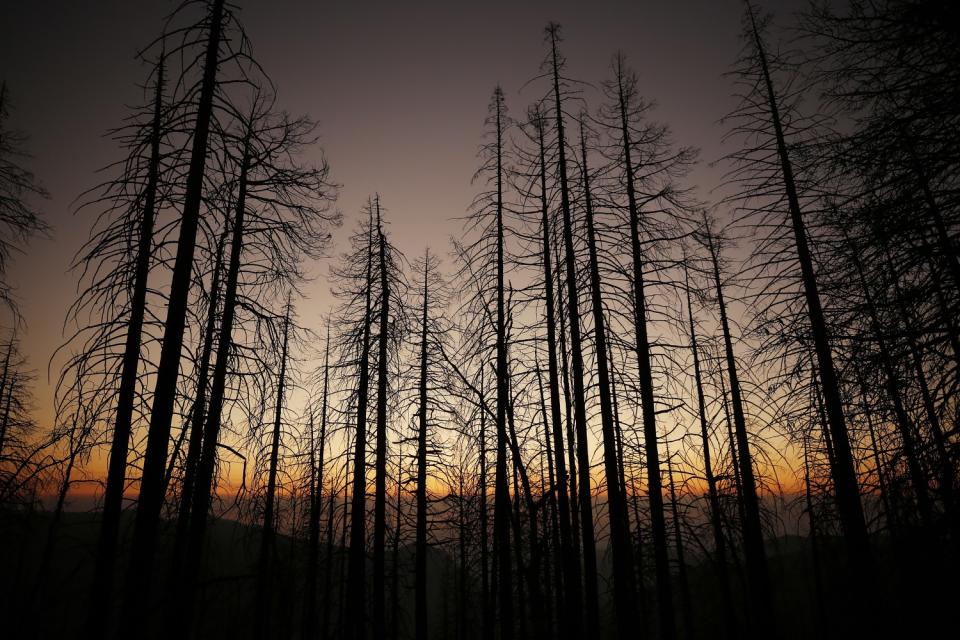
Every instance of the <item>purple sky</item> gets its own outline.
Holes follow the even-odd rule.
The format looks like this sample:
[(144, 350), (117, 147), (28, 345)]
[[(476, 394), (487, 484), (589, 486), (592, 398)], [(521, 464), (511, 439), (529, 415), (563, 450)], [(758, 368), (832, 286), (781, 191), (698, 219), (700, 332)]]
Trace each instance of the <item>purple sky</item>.
[[(317, 2), (277, 0), (269, 2), (241, 1), (241, 15), (259, 60), (278, 86), (279, 104), (292, 113), (308, 113), (320, 123), (321, 144), (331, 165), (333, 180), (343, 185), (339, 206), (346, 215), (343, 239), (367, 195), (378, 190), (389, 213), (394, 242), (412, 258), (428, 245), (443, 255), (475, 190), (470, 184), (490, 93), (496, 82), (503, 85), (513, 114), (522, 114), (542, 86), (520, 88), (536, 74), (545, 50), (542, 27), (550, 20), (563, 24), (569, 76), (598, 84), (608, 77), (611, 54), (622, 49), (639, 75), (643, 93), (660, 104), (654, 117), (671, 125), (677, 143), (701, 147), (703, 160), (690, 179), (706, 198), (722, 170), (706, 165), (722, 155), (720, 118), (732, 107), (732, 81), (722, 75), (737, 56), (741, 4), (735, 0), (675, 0), (671, 2)], [(74, 253), (88, 234), (90, 215), (72, 215), (71, 201), (101, 179), (94, 171), (119, 157), (116, 147), (103, 133), (121, 122), (125, 105), (139, 102), (146, 68), (134, 59), (135, 52), (159, 33), (162, 18), (177, 3), (153, 0), (46, 1), (6, 3), (0, 25), (0, 76), (6, 80), (14, 102), (12, 125), (28, 133), (33, 169), (52, 196), (41, 206), (54, 231), (51, 239), (36, 239), (15, 262), (8, 276), (17, 287), (28, 329), (23, 348), (41, 377), (36, 389), (42, 427), (48, 425), (51, 390), (46, 380), (46, 363), (61, 340), (64, 314), (75, 294), (75, 277), (66, 271)], [(302, 322), (315, 326), (328, 305), (323, 278), (307, 288), (311, 297), (299, 305)], [(796, 1), (775, 4), (782, 20)], [(317, 264), (313, 273), (326, 274), (327, 264)]]

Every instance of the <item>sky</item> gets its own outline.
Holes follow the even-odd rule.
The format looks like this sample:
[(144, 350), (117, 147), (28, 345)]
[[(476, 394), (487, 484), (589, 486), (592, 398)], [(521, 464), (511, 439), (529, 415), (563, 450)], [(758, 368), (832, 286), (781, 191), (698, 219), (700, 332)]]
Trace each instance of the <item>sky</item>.
[[(609, 77), (611, 56), (620, 49), (638, 74), (642, 93), (659, 104), (655, 117), (671, 125), (676, 143), (700, 147), (702, 160), (689, 178), (704, 198), (719, 181), (721, 169), (709, 164), (723, 155), (721, 117), (734, 106), (732, 79), (724, 77), (739, 49), (741, 3), (735, 0), (492, 2), (326, 2), (300, 0), (240, 1), (240, 17), (252, 42), (254, 54), (277, 86), (279, 106), (294, 114), (308, 114), (319, 123), (320, 145), (331, 167), (331, 178), (342, 186), (338, 206), (346, 216), (331, 253), (338, 255), (366, 197), (377, 191), (388, 210), (394, 244), (412, 258), (428, 247), (443, 255), (476, 191), (471, 182), (491, 91), (499, 82), (515, 115), (541, 94), (541, 86), (525, 85), (536, 75), (546, 51), (542, 28), (551, 20), (562, 24), (569, 76), (597, 85)], [(50, 357), (63, 340), (63, 318), (76, 293), (76, 276), (68, 271), (74, 254), (88, 235), (93, 213), (73, 214), (76, 197), (103, 179), (96, 171), (122, 155), (105, 132), (121, 123), (127, 105), (140, 103), (147, 67), (134, 58), (137, 51), (159, 34), (162, 20), (178, 3), (159, 0), (5, 2), (0, 30), (0, 74), (13, 98), (11, 125), (29, 135), (30, 166), (51, 196), (38, 205), (53, 230), (49, 238), (37, 238), (15, 259), (8, 276), (17, 291), (26, 326), (22, 348), (39, 375), (36, 391), (40, 428), (50, 425), (52, 390), (46, 373)], [(324, 277), (331, 261), (310, 265), (318, 277), (299, 306), (300, 321), (318, 329), (330, 302)], [(770, 3), (784, 20), (799, 1), (793, 1)]]

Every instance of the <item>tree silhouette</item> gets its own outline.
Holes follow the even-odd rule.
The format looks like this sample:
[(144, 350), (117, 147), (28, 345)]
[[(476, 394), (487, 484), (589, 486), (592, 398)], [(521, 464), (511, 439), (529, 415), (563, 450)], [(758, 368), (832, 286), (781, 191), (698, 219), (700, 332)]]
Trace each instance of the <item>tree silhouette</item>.
[(584, 122), (580, 120), (582, 186), (583, 190), (589, 262), (591, 301), (598, 382), (598, 391), (601, 407), (603, 454), (607, 491), (607, 498), (613, 555), (615, 604), (618, 633), (622, 633), (632, 626), (632, 618), (634, 595), (633, 556), (630, 540), (629, 525), (620, 471), (613, 403), (612, 382), (608, 366), (605, 318), (592, 199)]
[[(507, 169), (504, 164), (505, 131), (511, 124), (507, 116), (503, 91), (496, 86), (489, 105), (486, 122), (488, 142), (480, 150), (481, 166), (473, 180), (484, 179), (487, 189), (474, 199), (469, 228), (477, 230), (479, 237), (468, 244), (459, 245), (456, 249), (462, 263), (461, 276), (470, 283), (470, 290), (476, 292), (467, 298), (465, 306), (473, 316), (465, 329), (473, 342), (466, 347), (479, 358), (479, 367), (482, 372), (490, 356), (488, 339), (492, 330), (494, 336), (496, 405), (495, 414), (494, 520), (493, 527), (495, 587), (492, 591), (491, 603), (497, 603), (500, 638), (512, 638), (514, 634), (513, 569), (511, 556), (509, 477), (507, 467), (508, 436), (507, 429), (507, 407), (509, 400), (507, 365), (507, 331), (505, 273), (506, 269), (505, 224), (506, 205), (504, 193)], [(493, 634), (493, 617), (491, 613), (487, 619), (486, 634)], [(477, 402), (485, 407), (486, 400), (481, 396)], [(485, 437), (485, 427), (481, 424), (481, 437)]]
[(44, 198), (48, 195), (33, 174), (23, 163), (29, 156), (25, 149), (26, 135), (10, 126), (11, 110), (11, 98), (5, 79), (0, 84), (0, 298), (16, 312), (11, 286), (6, 279), (7, 268), (13, 252), (20, 250), (22, 245), (33, 235), (47, 230), (47, 225), (31, 201), (37, 198)]
[[(810, 248), (810, 242), (801, 206), (782, 113), (784, 106), (775, 86), (768, 54), (764, 44), (763, 27), (753, 7), (747, 2), (745, 8), (744, 54), (737, 72), (745, 85), (749, 85), (742, 109), (731, 117), (738, 118), (735, 131), (763, 131), (756, 147), (747, 146), (733, 155), (734, 170), (743, 182), (745, 193), (749, 190), (748, 182), (774, 173), (787, 200), (788, 218), (782, 225), (792, 232), (793, 250), (800, 277), (818, 369), (821, 377), (828, 425), (835, 455), (832, 471), (838, 509), (850, 559), (861, 573), (869, 571), (872, 563), (865, 522), (848, 430), (827, 327)], [(772, 150), (776, 155), (777, 163), (766, 163), (758, 160), (759, 155)]]
[[(310, 465), (309, 480), (309, 526), (307, 573), (304, 594), (302, 634), (306, 637), (315, 637), (319, 634), (318, 624), (320, 620), (316, 610), (317, 605), (318, 579), (323, 491), (324, 490), (330, 390), (330, 320), (328, 317), (326, 336), (324, 344), (324, 355), (320, 412), (320, 433), (316, 438), (313, 407), (309, 409), (310, 416), (308, 429)], [(324, 616), (328, 615), (329, 585), (324, 590)], [(332, 569), (329, 552), (325, 565), (325, 574), (328, 579)], [(327, 536), (328, 550), (332, 550), (332, 527), (328, 527)], [(333, 509), (333, 493), (331, 490), (330, 515), (332, 521)], [(322, 631), (326, 634), (326, 620)]]
[(567, 170), (566, 149), (567, 145), (564, 124), (563, 100), (560, 76), (563, 60), (558, 51), (559, 37), (559, 25), (551, 23), (546, 31), (550, 46), (549, 68), (552, 80), (556, 144), (557, 154), (556, 158), (561, 202), (564, 260), (570, 342), (571, 373), (573, 385), (572, 397), (577, 453), (580, 520), (583, 550), (585, 597), (587, 615), (586, 631), (595, 635), (599, 632), (599, 599), (597, 581), (597, 567), (589, 456), (587, 435), (583, 356), (581, 342), (578, 281), (571, 212), (570, 191)]
[(313, 120), (288, 114), (270, 77), (254, 58), (237, 6), (223, 0), (182, 0), (136, 57), (144, 66), (140, 98), (110, 135), (117, 157), (75, 209), (90, 230), (70, 264), (78, 286), (53, 360), (53, 404), (36, 395), (31, 348), (5, 268), (31, 235), (47, 229), (34, 207), (43, 192), (26, 167), (23, 136), (12, 130), (6, 84), (0, 88), (0, 296), (12, 313), (0, 343), (0, 562), (10, 575), (0, 588), (0, 614), (29, 638), (72, 634), (151, 637), (458, 638), (702, 637), (712, 629), (727, 637), (849, 637), (942, 632), (953, 600), (960, 518), (957, 436), (960, 423), (960, 264), (957, 248), (956, 10), (944, 3), (893, 0), (811, 5), (781, 32), (748, 1), (742, 5), (741, 53), (731, 70), (738, 107), (724, 119), (718, 186), (641, 93), (646, 81), (616, 52), (607, 78), (595, 84), (572, 79), (562, 51), (590, 59), (551, 22), (543, 32), (544, 57), (534, 78), (513, 95), (496, 85), (488, 101), (470, 202), (443, 262), (434, 243), (408, 263), (411, 211), (388, 211), (378, 192), (356, 209), (339, 258), (313, 288), (312, 276), (342, 218)]

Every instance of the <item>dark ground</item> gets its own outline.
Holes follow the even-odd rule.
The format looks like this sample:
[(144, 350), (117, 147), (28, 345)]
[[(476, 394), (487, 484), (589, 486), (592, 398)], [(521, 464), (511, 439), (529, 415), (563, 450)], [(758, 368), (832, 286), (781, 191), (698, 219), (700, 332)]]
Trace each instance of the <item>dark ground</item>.
[[(959, 601), (955, 555), (937, 549), (938, 545), (907, 534), (894, 543), (887, 537), (874, 540), (876, 576), (869, 580), (847, 578), (838, 539), (819, 539), (821, 598), (817, 599), (810, 538), (792, 536), (769, 540), (767, 544), (778, 626), (774, 633), (761, 630), (761, 637), (791, 639), (833, 637), (952, 637), (953, 630), (937, 629), (931, 620), (946, 621)], [(87, 591), (92, 571), (92, 552), (99, 522), (97, 513), (64, 513), (47, 569), (40, 567), (50, 525), (49, 512), (0, 514), (0, 566), (3, 575), (0, 608), (5, 638), (68, 638), (77, 635), (90, 595)], [(259, 541), (257, 529), (231, 520), (219, 520), (209, 527), (208, 564), (202, 576), (198, 607), (198, 638), (244, 640), (252, 629), (253, 570)], [(433, 549), (428, 566), (429, 601), (431, 638), (478, 638), (480, 634), (478, 580), (468, 583), (465, 628), (459, 629), (459, 585), (456, 561), (443, 549)], [(299, 638), (303, 593), (305, 549), (286, 536), (279, 536), (275, 554), (277, 573), (274, 581), (271, 624), (274, 638)], [(713, 566), (695, 557), (687, 569), (693, 612), (692, 620), (682, 616), (679, 584), (675, 573), (674, 589), (682, 639), (723, 637), (720, 597)], [(400, 639), (412, 635), (413, 585), (413, 549), (405, 546), (399, 550), (400, 576)], [(330, 604), (331, 631), (338, 627), (339, 549), (335, 549)], [(644, 601), (638, 607), (638, 633), (632, 637), (654, 637), (642, 622), (654, 608), (652, 585), (647, 585)], [(742, 566), (731, 566), (737, 605), (741, 609)], [(157, 572), (158, 587), (165, 581), (163, 556)], [(319, 580), (320, 603), (324, 602), (324, 575), (322, 565)], [(392, 563), (388, 539), (388, 588)], [(128, 534), (133, 519), (127, 514), (124, 529)], [(601, 577), (601, 590), (609, 580)]]

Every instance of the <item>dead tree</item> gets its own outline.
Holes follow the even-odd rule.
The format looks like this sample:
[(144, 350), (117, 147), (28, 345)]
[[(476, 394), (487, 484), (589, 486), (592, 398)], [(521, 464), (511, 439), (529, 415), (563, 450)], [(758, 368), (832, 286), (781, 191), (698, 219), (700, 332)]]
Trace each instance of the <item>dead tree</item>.
[[(309, 424), (311, 443), (310, 454), (311, 458), (309, 532), (307, 570), (304, 593), (302, 633), (305, 638), (314, 638), (318, 636), (317, 590), (320, 548), (320, 529), (323, 506), (328, 419), (330, 359), (330, 321), (328, 317), (324, 353), (320, 415), (319, 451), (314, 441), (314, 417), (311, 409)], [(330, 576), (332, 566), (329, 555), (325, 564), (326, 578)], [(329, 589), (324, 589), (324, 612), (329, 606)], [(327, 533), (328, 551), (332, 535), (332, 527), (328, 527)], [(330, 515), (333, 513), (333, 491), (331, 486)], [(321, 628), (326, 635), (326, 624)]]
[(284, 318), (279, 370), (277, 384), (275, 410), (270, 448), (268, 479), (265, 505), (261, 530), (260, 545), (257, 564), (257, 577), (254, 601), (255, 613), (254, 635), (257, 639), (267, 637), (267, 630), (270, 624), (270, 597), (272, 565), (271, 560), (275, 535), (275, 509), (277, 489), (277, 478), (281, 440), (284, 394), (288, 383), (287, 370), (291, 308), (290, 295), (288, 294), (286, 314)]
[(629, 523), (621, 476), (614, 411), (612, 400), (612, 381), (609, 367), (605, 317), (594, 215), (584, 123), (582, 115), (580, 120), (581, 168), (589, 263), (592, 317), (600, 404), (603, 455), (613, 560), (614, 593), (617, 634), (621, 635), (634, 626), (634, 609), (635, 595), (633, 565), (633, 552), (630, 538)]
[(173, 270), (151, 408), (147, 444), (143, 465), (130, 560), (126, 573), (121, 630), (142, 623), (145, 600), (149, 599), (154, 558), (165, 490), (164, 477), (176, 392), (201, 203), (211, 118), (216, 87), (221, 38), (224, 21), (224, 0), (215, 0), (210, 8), (208, 34), (204, 56), (202, 85), (198, 99), (189, 170), (182, 214), (176, 260)]
[[(660, 470), (651, 346), (647, 325), (648, 321), (647, 298), (644, 269), (646, 257), (641, 242), (641, 203), (638, 197), (637, 154), (643, 152), (655, 158), (660, 166), (655, 170), (645, 169), (646, 180), (669, 178), (692, 159), (692, 151), (684, 149), (664, 160), (665, 131), (648, 126), (638, 138), (636, 129), (648, 107), (637, 95), (636, 78), (625, 68), (622, 55), (614, 60), (614, 80), (607, 85), (607, 93), (612, 103), (608, 118), (616, 127), (619, 151), (618, 160), (627, 197), (626, 210), (629, 225), (631, 270), (630, 275), (633, 299), (632, 317), (643, 423), (644, 445), (656, 576), (659, 629), (662, 639), (676, 638), (676, 633), (664, 511), (662, 479)], [(652, 199), (659, 199), (669, 192), (653, 187)]]
[[(474, 198), (467, 220), (464, 239), (455, 241), (455, 249), (459, 263), (458, 275), (465, 299), (461, 308), (465, 321), (460, 331), (463, 338), (461, 362), (476, 362), (479, 376), (492, 359), (496, 364), (496, 410), (491, 410), (495, 423), (494, 509), (493, 528), (493, 585), (485, 633), (494, 634), (493, 623), (497, 619), (501, 638), (513, 638), (515, 631), (513, 562), (511, 558), (511, 502), (509, 493), (507, 408), (509, 401), (507, 370), (507, 332), (505, 278), (507, 263), (506, 235), (508, 231), (506, 193), (506, 133), (511, 123), (507, 115), (503, 92), (500, 87), (496, 87), (491, 98), (485, 123), (485, 141), (479, 153), (481, 165), (474, 177), (474, 182), (483, 180), (484, 190)], [(453, 365), (461, 382), (470, 390), (476, 404), (487, 408), (487, 402), (464, 372)], [(500, 615), (494, 618), (494, 606)]]
[(345, 639), (360, 640), (364, 637), (366, 609), (366, 471), (367, 409), (369, 398), (370, 336), (373, 319), (373, 260), (374, 204), (369, 201), (366, 212), (370, 221), (353, 238), (355, 249), (353, 255), (347, 258), (355, 268), (364, 264), (365, 274), (359, 294), (353, 293), (363, 301), (363, 308), (358, 339), (358, 359), (356, 363), (359, 371), (356, 399), (356, 428), (354, 436), (353, 473), (350, 512), (350, 528), (349, 561), (346, 585), (344, 619), (342, 623)]
[[(734, 153), (731, 159), (736, 163), (732, 174), (742, 183), (746, 195), (750, 194), (753, 181), (761, 174), (776, 180), (787, 202), (788, 216), (781, 224), (790, 233), (810, 331), (821, 379), (830, 438), (835, 452), (834, 464), (831, 468), (839, 518), (841, 523), (848, 555), (854, 569), (862, 577), (871, 573), (872, 560), (853, 454), (843, 408), (843, 402), (830, 343), (830, 335), (824, 312), (811, 250), (808, 229), (800, 203), (800, 194), (795, 178), (787, 131), (783, 119), (783, 109), (791, 110), (777, 91), (763, 34), (763, 27), (754, 8), (746, 1), (743, 55), (735, 75), (749, 85), (743, 106), (732, 115), (739, 123), (734, 130), (757, 138), (757, 131), (763, 132), (758, 147), (749, 147)], [(776, 169), (754, 162), (757, 155), (772, 152), (776, 158)]]
[[(548, 360), (548, 384), (550, 400), (550, 420), (552, 428), (552, 443), (546, 445), (553, 448), (550, 458), (556, 462), (556, 497), (559, 525), (559, 540), (563, 561), (563, 600), (566, 606), (557, 614), (565, 621), (560, 630), (564, 637), (578, 637), (582, 629), (580, 561), (572, 540), (570, 513), (569, 486), (563, 436), (563, 422), (561, 412), (561, 395), (559, 377), (557, 334), (557, 325), (552, 255), (552, 239), (547, 188), (548, 169), (546, 157), (545, 129), (547, 124), (545, 118), (537, 109), (531, 118), (536, 134), (539, 185), (540, 193), (541, 260), (543, 267), (543, 282)], [(546, 407), (543, 420), (547, 420)]]
[(596, 547), (591, 489), (590, 460), (587, 438), (586, 402), (584, 385), (585, 373), (583, 355), (579, 305), (578, 271), (573, 236), (573, 226), (566, 154), (567, 143), (564, 125), (563, 94), (561, 90), (561, 72), (564, 62), (558, 51), (559, 39), (559, 25), (552, 23), (545, 28), (550, 48), (548, 65), (552, 86), (555, 125), (557, 170), (561, 200), (562, 226), (569, 330), (572, 384), (573, 388), (572, 398), (577, 451), (580, 521), (582, 536), (581, 540), (583, 552), (587, 634), (599, 634), (600, 623)]
[[(738, 467), (740, 505), (742, 510), (742, 527), (751, 601), (758, 610), (758, 616), (765, 617), (771, 613), (770, 583), (768, 574), (752, 452), (746, 425), (743, 397), (721, 278), (719, 249), (706, 218), (703, 231), (707, 249), (710, 255), (713, 284), (723, 337), (725, 363), (730, 386), (730, 404), (732, 408)], [(759, 624), (756, 629), (770, 628)]]
[(381, 218), (379, 195), (375, 200), (379, 282), (380, 289), (377, 367), (377, 386), (375, 470), (374, 533), (373, 564), (373, 632), (375, 637), (386, 637), (385, 566), (386, 518), (387, 441), (388, 359), (391, 322), (391, 279), (390, 274), (393, 256), (389, 252)]
[(6, 276), (7, 267), (12, 256), (34, 234), (44, 232), (48, 227), (30, 200), (47, 197), (46, 192), (29, 169), (22, 164), (29, 156), (25, 150), (26, 136), (9, 125), (11, 99), (5, 80), (0, 85), (0, 299), (7, 304), (16, 316), (17, 311)]
[(226, 196), (232, 210), (230, 255), (224, 287), (216, 360), (214, 365), (186, 549), (182, 571), (184, 612), (180, 624), (189, 624), (192, 617), (193, 595), (199, 573), (210, 507), (212, 502), (217, 458), (223, 421), (234, 399), (229, 396), (229, 378), (244, 373), (243, 367), (256, 367), (252, 373), (262, 379), (265, 369), (264, 363), (238, 357), (240, 329), (252, 323), (250, 340), (257, 344), (261, 339), (259, 325), (278, 320), (269, 307), (279, 304), (276, 293), (294, 287), (304, 277), (299, 263), (306, 257), (320, 257), (329, 240), (329, 226), (339, 224), (339, 214), (328, 209), (334, 189), (326, 180), (328, 169), (325, 164), (318, 167), (299, 164), (297, 153), (312, 140), (313, 123), (303, 118), (295, 120), (272, 113), (272, 98), (255, 96), (252, 114), (243, 118), (230, 140), (240, 153), (227, 159), (237, 173)]
[(416, 532), (415, 603), (415, 637), (419, 640), (426, 640), (428, 636), (427, 613), (427, 569), (426, 564), (427, 542), (427, 488), (428, 394), (428, 345), (429, 271), (429, 251), (424, 258), (423, 295), (421, 327), (419, 405), (417, 444)]
[(693, 369), (697, 400), (697, 415), (699, 423), (705, 479), (707, 484), (707, 493), (709, 508), (709, 516), (714, 543), (715, 562), (721, 593), (721, 600), (724, 613), (725, 632), (728, 638), (736, 638), (737, 630), (736, 614), (733, 601), (730, 582), (725, 535), (723, 530), (722, 515), (716, 476), (713, 467), (710, 441), (709, 426), (701, 365), (688, 269), (685, 260), (684, 269), (687, 313), (691, 355), (693, 360)]

